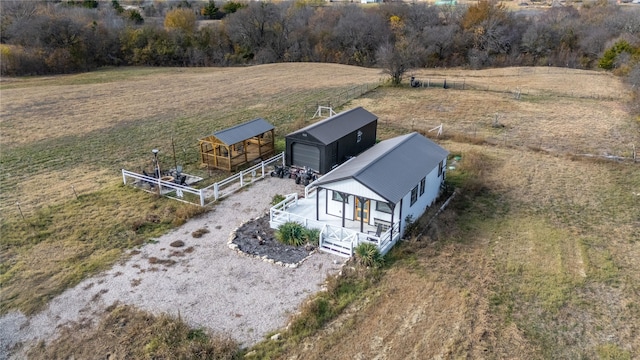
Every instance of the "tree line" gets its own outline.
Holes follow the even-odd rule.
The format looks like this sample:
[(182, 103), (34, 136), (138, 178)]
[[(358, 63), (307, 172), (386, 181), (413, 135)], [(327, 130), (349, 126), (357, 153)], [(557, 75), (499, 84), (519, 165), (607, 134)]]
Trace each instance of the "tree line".
[[(615, 71), (640, 88), (640, 6), (623, 8), (603, 0), (592, 4), (557, 6), (538, 12), (509, 11), (503, 4), (492, 0), (480, 0), (467, 6), (437, 6), (424, 2), (386, 2), (375, 6), (307, 0), (272, 2), (257, 1), (216, 3), (212, 1), (138, 1), (144, 6), (127, 10), (116, 0), (106, 2), (93, 0), (23, 1), (2, 0), (1, 5), (0, 40), (0, 75), (7, 76), (65, 73), (86, 71), (105, 66), (226, 66), (283, 62), (326, 62), (381, 68), (398, 84), (408, 69), (428, 67), (463, 67), (474, 68), (509, 66), (556, 66), (587, 69), (602, 67)], [(204, 19), (214, 19), (203, 24)]]

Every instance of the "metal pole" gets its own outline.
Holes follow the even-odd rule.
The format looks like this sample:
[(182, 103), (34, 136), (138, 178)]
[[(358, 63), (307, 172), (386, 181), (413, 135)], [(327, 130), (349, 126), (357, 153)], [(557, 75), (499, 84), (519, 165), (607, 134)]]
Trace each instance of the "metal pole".
[(176, 156), (174, 140), (172, 136), (171, 141), (173, 152), (174, 163), (176, 174), (176, 176), (178, 176), (177, 169), (177, 160)]
[(153, 170), (157, 172), (156, 176), (157, 176), (158, 185), (158, 189), (157, 191), (159, 196), (161, 193), (161, 179), (160, 181), (161, 176), (159, 163), (158, 159), (158, 155), (157, 157), (159, 150), (157, 149), (153, 149), (152, 152), (154, 155), (154, 162), (155, 160), (156, 169)]

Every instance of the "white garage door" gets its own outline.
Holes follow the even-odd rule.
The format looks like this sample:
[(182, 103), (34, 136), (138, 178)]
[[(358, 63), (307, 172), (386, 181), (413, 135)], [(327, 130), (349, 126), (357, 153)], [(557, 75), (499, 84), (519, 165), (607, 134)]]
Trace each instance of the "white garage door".
[(294, 143), (292, 147), (292, 164), (301, 167), (305, 166), (314, 170), (318, 171), (320, 167), (320, 152), (319, 148), (315, 146), (297, 143)]

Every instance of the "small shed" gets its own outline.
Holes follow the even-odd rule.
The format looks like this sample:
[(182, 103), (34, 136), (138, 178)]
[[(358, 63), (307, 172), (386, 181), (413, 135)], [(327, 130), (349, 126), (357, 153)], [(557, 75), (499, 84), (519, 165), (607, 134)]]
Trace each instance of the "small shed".
[(237, 169), (240, 166), (258, 159), (263, 159), (271, 156), (275, 153), (274, 140), (274, 126), (262, 118), (258, 118), (223, 130), (218, 131), (207, 137), (199, 139), (202, 166), (230, 171)]
[(359, 154), (375, 144), (377, 133), (377, 116), (361, 107), (357, 107), (337, 114), (296, 131), (286, 136), (285, 164), (288, 166), (303, 167), (309, 168), (321, 174), (325, 174), (348, 159)]

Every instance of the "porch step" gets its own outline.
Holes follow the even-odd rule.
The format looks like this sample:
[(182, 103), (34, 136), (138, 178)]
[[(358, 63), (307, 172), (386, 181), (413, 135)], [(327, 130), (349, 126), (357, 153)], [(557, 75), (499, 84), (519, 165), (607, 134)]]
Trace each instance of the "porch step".
[(344, 244), (323, 240), (322, 245), (319, 249), (326, 252), (336, 255), (344, 257), (351, 257), (351, 250), (349, 244)]

